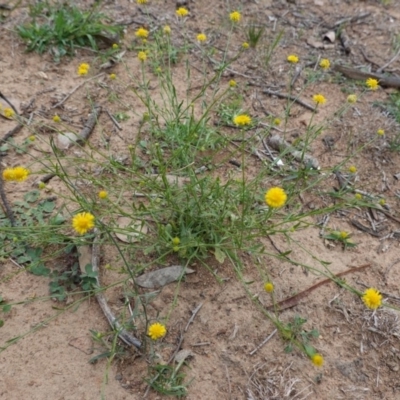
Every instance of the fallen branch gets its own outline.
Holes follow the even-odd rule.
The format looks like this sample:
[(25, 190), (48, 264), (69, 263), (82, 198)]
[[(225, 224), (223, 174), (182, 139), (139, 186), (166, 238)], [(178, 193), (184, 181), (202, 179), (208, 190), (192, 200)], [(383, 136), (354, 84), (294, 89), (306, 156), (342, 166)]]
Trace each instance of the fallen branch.
[[(102, 291), (98, 291), (100, 292), (96, 292), (95, 296), (99, 304), (111, 327), (117, 331), (119, 337), (122, 341), (128, 345), (133, 346), (140, 348), (142, 344), (137, 338), (133, 336), (127, 331), (123, 328), (111, 310)], [(96, 284), (100, 290), (101, 286), (99, 275), (99, 266), (100, 252), (99, 237), (99, 233), (96, 228), (92, 248), (92, 258), (91, 263), (93, 272), (96, 272)]]
[(268, 138), (268, 144), (274, 149), (281, 152), (285, 151), (291, 154), (297, 161), (301, 161), (308, 165), (317, 170), (319, 169), (319, 165), (318, 160), (311, 156), (301, 151), (297, 150), (282, 138), (278, 135), (275, 135)]
[(333, 70), (337, 71), (349, 78), (357, 80), (366, 80), (369, 78), (374, 78), (378, 80), (380, 85), (384, 87), (391, 87), (395, 88), (400, 89), (400, 77), (392, 76), (386, 76), (382, 74), (370, 72), (363, 72), (358, 70), (354, 68), (346, 67), (339, 65), (334, 65)]
[(317, 112), (317, 109), (310, 105), (304, 102), (297, 97), (290, 95), (284, 94), (279, 92), (275, 92), (267, 89), (265, 89), (261, 92), (272, 96), (280, 97), (278, 98), (288, 99), (299, 104), (304, 107), (314, 112)]
[(325, 279), (315, 284), (309, 288), (295, 295), (281, 301), (276, 304), (271, 305), (265, 308), (270, 311), (276, 310), (281, 311), (286, 309), (291, 308), (297, 305), (301, 300), (309, 295), (313, 291), (317, 288), (330, 282), (334, 282), (334, 278), (339, 278), (348, 274), (359, 271), (366, 268), (371, 266), (371, 264), (365, 264), (358, 267), (354, 267), (346, 271), (339, 273), (335, 275), (331, 278)]

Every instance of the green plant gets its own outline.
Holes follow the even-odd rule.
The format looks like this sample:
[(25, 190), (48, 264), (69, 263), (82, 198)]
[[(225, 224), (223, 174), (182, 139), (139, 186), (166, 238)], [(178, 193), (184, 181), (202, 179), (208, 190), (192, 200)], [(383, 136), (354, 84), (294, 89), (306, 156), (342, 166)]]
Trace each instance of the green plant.
[(324, 236), (325, 238), (330, 240), (337, 241), (343, 244), (344, 249), (346, 249), (350, 247), (355, 247), (356, 245), (351, 239), (351, 234), (345, 231), (333, 231), (327, 235)]
[(156, 365), (150, 367), (150, 376), (146, 380), (146, 381), (152, 389), (161, 394), (171, 396), (175, 396), (179, 398), (186, 396), (187, 392), (187, 385), (183, 383), (184, 377), (185, 379), (185, 374), (178, 372), (183, 363), (179, 363), (177, 367), (173, 367), (169, 365), (156, 364)]
[(265, 30), (265, 26), (260, 26), (256, 24), (251, 24), (247, 29), (246, 34), (248, 42), (250, 46), (250, 47), (255, 48), (260, 41), (263, 34)]
[(99, 50), (98, 42), (101, 41), (109, 46), (118, 41), (124, 30), (121, 26), (105, 24), (107, 19), (104, 14), (100, 13), (96, 4), (92, 9), (87, 11), (83, 11), (73, 4), (67, 4), (63, 2), (56, 2), (55, 4), (45, 1), (30, 6), (29, 14), (31, 18), (30, 22), (26, 24), (17, 26), (17, 32), (22, 39), (26, 42), (28, 51), (35, 51), (41, 54), (50, 50), (57, 62), (65, 55), (73, 55), (76, 47), (89, 47), (94, 50)]

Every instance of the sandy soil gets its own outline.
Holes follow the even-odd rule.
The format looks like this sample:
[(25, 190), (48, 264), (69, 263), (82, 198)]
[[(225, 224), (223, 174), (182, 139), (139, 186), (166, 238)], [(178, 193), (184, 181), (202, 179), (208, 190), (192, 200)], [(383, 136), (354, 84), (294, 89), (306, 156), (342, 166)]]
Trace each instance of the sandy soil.
[[(297, 315), (307, 319), (306, 329), (316, 328), (321, 334), (314, 343), (326, 360), (319, 370), (300, 352), (285, 353), (283, 340), (276, 334), (263, 346), (250, 355), (275, 329), (248, 297), (233, 271), (227, 266), (214, 265), (222, 284), (200, 265), (190, 266), (195, 270), (180, 285), (176, 304), (170, 316), (168, 334), (157, 347), (146, 349), (147, 355), (127, 347), (109, 366), (104, 358), (91, 365), (88, 360), (104, 351), (91, 337), (90, 330), (108, 332), (108, 325), (95, 299), (68, 308), (72, 301), (59, 303), (48, 299), (49, 279), (31, 275), (8, 260), (2, 260), (0, 270), (0, 295), (10, 303), (22, 302), (0, 317), (6, 322), (0, 329), (1, 346), (5, 349), (0, 354), (0, 398), (6, 400), (33, 399), (142, 399), (146, 392), (150, 358), (165, 363), (178, 347), (193, 353), (183, 368), (189, 387), (188, 399), (381, 399), (400, 400), (399, 368), (400, 354), (398, 312), (385, 308), (374, 315), (356, 298), (333, 283), (320, 286), (295, 306), (280, 313), (282, 320), (287, 322)], [(266, 25), (265, 40), (272, 40), (282, 28), (283, 36), (266, 72), (262, 72), (256, 50), (249, 49), (248, 56), (235, 61), (224, 80), (236, 79), (253, 115), (262, 117), (264, 111), (281, 116), (287, 101), (262, 94), (262, 88), (285, 91), (287, 83), (287, 54), (297, 53), (304, 65), (321, 57), (348, 64), (368, 66), (361, 49), (374, 61), (373, 70), (389, 61), (394, 55), (393, 46), (400, 43), (400, 10), (395, 0), (386, 5), (379, 1), (278, 1), (218, 2), (211, 8), (208, 1), (198, 0), (189, 4), (190, 14), (186, 29), (193, 35), (204, 30), (218, 48), (222, 48), (226, 38), (225, 14), (237, 7), (243, 11), (244, 24), (253, 21)], [(297, 266), (279, 258), (265, 257), (260, 260), (261, 267), (267, 269), (276, 286), (275, 298), (279, 301), (308, 288), (323, 279), (300, 265), (321, 268), (320, 260), (330, 263), (329, 269), (335, 274), (365, 265), (364, 269), (346, 275), (345, 280), (362, 291), (367, 287), (379, 287), (391, 304), (398, 305), (400, 296), (398, 267), (399, 241), (396, 235), (387, 235), (399, 230), (399, 222), (378, 212), (382, 237), (375, 237), (354, 227), (349, 220), (356, 219), (370, 227), (364, 208), (331, 213), (328, 226), (333, 229), (351, 231), (357, 247), (345, 251), (320, 237), (320, 215), (309, 219), (310, 225), (292, 234), (290, 244), (284, 236), (276, 235), (263, 243), (269, 252), (292, 250), (290, 257), (298, 262)], [(336, 118), (312, 145), (313, 155), (324, 170), (345, 160), (347, 155), (370, 140), (378, 129), (384, 129), (386, 134), (378, 144), (366, 148), (344, 163), (357, 165), (357, 187), (385, 198), (392, 214), (399, 218), (399, 181), (393, 176), (399, 173), (400, 155), (387, 147), (398, 136), (399, 126), (374, 103), (386, 101), (394, 89), (380, 89), (365, 97), (344, 117)], [(0, 23), (1, 46), (0, 51), (1, 92), (20, 106), (34, 98), (34, 118), (52, 125), (53, 105), (82, 81), (75, 72), (80, 62), (90, 62), (95, 77), (101, 61), (82, 48), (73, 59), (66, 58), (56, 65), (50, 56), (27, 53), (12, 28), (27, 18), (27, 8), (21, 5)], [(80, 127), (90, 111), (88, 94), (112, 112), (121, 111), (121, 103), (129, 118), (118, 132), (104, 112), (90, 140), (91, 146), (102, 148), (107, 137), (112, 154), (127, 155), (127, 145), (133, 142), (144, 110), (128, 87), (129, 75), (121, 63), (112, 70), (120, 79), (111, 84), (105, 74), (77, 90), (56, 113), (76, 127)], [(330, 119), (347, 97), (345, 79), (330, 71), (325, 82), (308, 85), (301, 98), (308, 100), (316, 92), (325, 93), (329, 104), (315, 116), (315, 124)], [(144, 17), (134, 2), (106, 2), (103, 9), (116, 20), (131, 21), (122, 45), (128, 46)], [(49, 149), (50, 130), (43, 129), (28, 154), (9, 153), (1, 159), (4, 166), (29, 163), (33, 171), (40, 171), (40, 165), (31, 160)], [(356, 17), (345, 25), (353, 51), (346, 55), (338, 39), (326, 49), (316, 49), (306, 43), (309, 38), (320, 40), (339, 20)], [(149, 13), (155, 27), (168, 23), (177, 31), (174, 2), (150, 1)], [(299, 105), (294, 105), (289, 119), (287, 140), (292, 141), (304, 132), (312, 112)], [(162, 288), (148, 310), (152, 316), (169, 314), (177, 291), (175, 283)], [(251, 258), (244, 256), (244, 276), (265, 306), (270, 305), (270, 296), (264, 292)], [(326, 207), (332, 200), (315, 192), (304, 192), (301, 199), (303, 209), (307, 211)], [(6, 187), (9, 200), (14, 201), (31, 189), (34, 181), (33, 176), (25, 183)], [(116, 311), (123, 306), (120, 286), (107, 291), (107, 298)], [(193, 54), (193, 80), (201, 84), (201, 61)], [(136, 53), (127, 51), (125, 62), (133, 72), (139, 68)], [(101, 265), (115, 262), (116, 254), (109, 248), (102, 250)], [(20, 131), (14, 139), (20, 144), (35, 130), (35, 124)], [(109, 285), (119, 278), (115, 271), (102, 270), (102, 281)], [(239, 172), (227, 162), (217, 170), (223, 177)], [(254, 173), (260, 166), (259, 159), (248, 156), (248, 174)], [(1, 136), (15, 126), (15, 122), (1, 118)], [(48, 185), (55, 193), (63, 193), (62, 182), (56, 179)], [(399, 74), (400, 62), (398, 58), (385, 71)], [(326, 188), (338, 187), (334, 174), (325, 180)], [(109, 101), (109, 88), (119, 94), (119, 104)], [(245, 39), (244, 32), (238, 30), (233, 37), (240, 45)], [(306, 79), (304, 70), (294, 87), (299, 91)], [(186, 72), (179, 64), (174, 70), (176, 81)], [(188, 328), (184, 330), (193, 312), (202, 303), (201, 308)], [(165, 398), (150, 389), (147, 399)], [(186, 86), (183, 81), (177, 88), (183, 94)], [(11, 345), (8, 341), (22, 335), (20, 339)], [(48, 264), (55, 269), (60, 259)], [(76, 149), (69, 149), (70, 154), (79, 155)], [(332, 148), (325, 146), (327, 140), (334, 144)], [(351, 89), (362, 90), (352, 82)], [(52, 194), (43, 192), (43, 198)]]

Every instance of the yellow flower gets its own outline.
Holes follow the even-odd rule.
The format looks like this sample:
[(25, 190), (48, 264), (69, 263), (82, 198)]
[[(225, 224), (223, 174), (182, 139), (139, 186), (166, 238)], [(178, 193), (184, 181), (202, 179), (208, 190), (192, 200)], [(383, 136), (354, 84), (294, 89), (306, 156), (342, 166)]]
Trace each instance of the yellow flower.
[(165, 336), (167, 332), (165, 325), (161, 324), (157, 322), (150, 325), (148, 329), (148, 336), (153, 340), (157, 340)]
[(277, 126), (281, 124), (281, 120), (279, 118), (275, 118), (273, 121), (273, 124)]
[(33, 142), (34, 140), (35, 142), (36, 136), (34, 135), (32, 135), (28, 137), (29, 141)]
[(350, 94), (347, 98), (347, 102), (351, 104), (353, 104), (357, 102), (357, 96), (354, 94)]
[(293, 63), (294, 64), (299, 62), (299, 60), (298, 56), (292, 54), (287, 57), (287, 61), (290, 63)]
[(320, 63), (319, 64), (320, 67), (325, 70), (330, 68), (330, 63), (329, 59), (321, 59)]
[(274, 287), (273, 283), (269, 282), (266, 282), (264, 285), (264, 290), (268, 293), (272, 293), (274, 291)]
[(233, 119), (233, 123), (238, 126), (243, 126), (252, 124), (251, 123), (251, 119), (248, 115), (244, 114), (242, 114), (235, 116)]
[(171, 29), (169, 25), (165, 25), (163, 28), (163, 30), (164, 34), (170, 35), (169, 34), (171, 33)]
[(109, 75), (109, 77), (111, 80), (115, 80), (116, 79), (116, 75), (117, 74), (113, 73)]
[(72, 220), (72, 225), (76, 232), (80, 234), (84, 234), (86, 233), (95, 226), (95, 217), (90, 213), (86, 212), (82, 212), (75, 215)]
[(14, 169), (12, 168), (5, 168), (7, 169), (3, 170), (2, 175), (4, 181), (13, 181), (14, 179)]
[(351, 166), (350, 166), (348, 170), (349, 170), (349, 172), (353, 174), (357, 172), (357, 168), (353, 165)]
[(312, 363), (316, 366), (321, 367), (323, 365), (324, 361), (322, 354), (316, 353), (311, 358)]
[(315, 94), (313, 97), (314, 102), (318, 105), (320, 104), (324, 104), (326, 102), (326, 98), (321, 94)]
[(181, 7), (176, 10), (176, 14), (177, 16), (182, 18), (188, 15), (189, 11), (185, 8), (183, 7)]
[(143, 28), (139, 28), (135, 33), (136, 36), (140, 38), (147, 38), (149, 34), (149, 31), (147, 29)]
[(146, 52), (142, 51), (139, 51), (138, 54), (138, 59), (142, 62), (146, 61), (147, 57), (147, 56)]
[(362, 299), (365, 305), (369, 308), (374, 310), (381, 306), (382, 302), (382, 296), (379, 291), (373, 288), (368, 288), (370, 289), (366, 289), (362, 297)]
[(5, 108), (3, 111), (4, 116), (7, 118), (12, 118), (15, 114), (15, 112), (10, 108)]
[(203, 33), (201, 33), (197, 35), (197, 40), (200, 42), (205, 42), (207, 40), (207, 36)]
[(113, 49), (118, 49), (119, 47), (120, 46), (116, 43), (115, 42), (112, 46)]
[(240, 21), (241, 17), (241, 13), (237, 11), (234, 11), (230, 13), (229, 17), (232, 22), (236, 23)]
[(100, 190), (102, 191), (99, 191), (98, 196), (100, 199), (106, 199), (108, 196), (108, 192), (104, 190)]
[(386, 132), (382, 129), (379, 129), (377, 132), (377, 133), (379, 136), (383, 136), (385, 133)]
[(349, 237), (349, 233), (348, 233), (345, 231), (340, 231), (339, 234), (340, 239), (344, 240), (348, 238)]
[(286, 203), (287, 199), (287, 195), (283, 188), (277, 187), (273, 187), (268, 190), (265, 194), (265, 201), (268, 206), (272, 208), (279, 208), (283, 206)]
[(232, 88), (237, 86), (237, 84), (235, 80), (230, 80), (229, 82), (229, 86)]
[(242, 43), (242, 48), (246, 50), (247, 49), (249, 48), (249, 43), (245, 42)]
[(356, 193), (355, 196), (355, 197), (357, 200), (361, 200), (363, 197), (360, 193)]
[(53, 119), (53, 121), (57, 123), (61, 121), (61, 119), (58, 115), (54, 115), (52, 119)]
[(174, 246), (178, 246), (180, 243), (180, 239), (179, 237), (175, 237), (172, 239), (172, 243)]
[(137, 0), (137, 4), (142, 5), (147, 4), (148, 0)]
[(82, 76), (87, 75), (88, 72), (90, 68), (89, 64), (85, 63), (81, 63), (78, 68), (78, 75)]
[(366, 86), (371, 90), (377, 90), (379, 86), (379, 81), (376, 79), (372, 78), (368, 78), (366, 81)]
[(13, 169), (13, 180), (16, 181), (21, 182), (26, 180), (29, 174), (30, 173), (28, 169), (24, 168), (25, 167), (18, 166)]

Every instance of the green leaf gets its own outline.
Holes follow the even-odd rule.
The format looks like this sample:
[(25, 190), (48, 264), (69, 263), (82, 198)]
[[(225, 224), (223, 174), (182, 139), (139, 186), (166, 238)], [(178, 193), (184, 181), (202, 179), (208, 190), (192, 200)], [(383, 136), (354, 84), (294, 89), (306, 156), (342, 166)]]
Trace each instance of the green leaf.
[(24, 200), (31, 203), (37, 201), (40, 196), (40, 191), (38, 190), (33, 190), (33, 191), (26, 193), (24, 197)]
[(314, 356), (316, 353), (316, 351), (314, 347), (310, 345), (306, 344), (304, 344), (304, 349), (306, 353), (310, 358)]
[(4, 326), (4, 321), (2, 320), (0, 320), (0, 328)]
[(12, 306), (10, 304), (6, 304), (2, 306), (2, 311), (5, 313), (9, 312), (11, 310)]
[(45, 201), (45, 202), (40, 205), (40, 206), (43, 211), (43, 212), (50, 213), (54, 210), (55, 206), (55, 202), (51, 201)]
[(225, 254), (220, 248), (216, 247), (214, 251), (214, 254), (217, 261), (221, 264), (225, 261), (226, 256)]
[(28, 271), (34, 275), (39, 276), (49, 276), (50, 274), (50, 269), (46, 268), (43, 263), (34, 263), (36, 264), (31, 264), (27, 269)]

